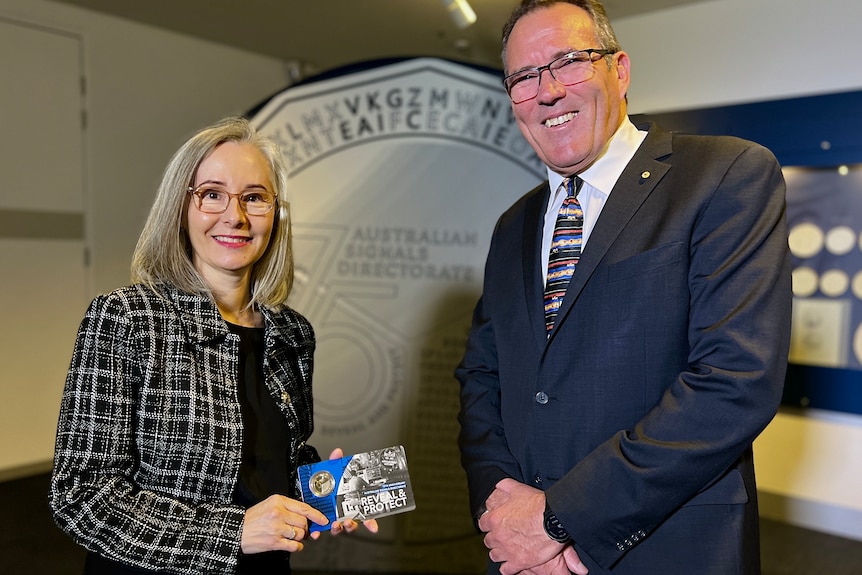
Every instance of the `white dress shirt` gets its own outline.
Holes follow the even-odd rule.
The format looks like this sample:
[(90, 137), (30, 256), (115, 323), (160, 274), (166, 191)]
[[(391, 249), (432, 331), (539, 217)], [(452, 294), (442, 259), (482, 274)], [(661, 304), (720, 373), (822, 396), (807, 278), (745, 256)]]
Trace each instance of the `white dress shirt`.
[[(611, 139), (604, 154), (585, 170), (578, 174), (584, 182), (577, 198), (584, 213), (582, 251), (586, 246), (589, 236), (613, 188), (621, 174), (647, 135), (647, 131), (639, 131), (627, 116)], [(548, 168), (548, 181), (552, 193), (544, 219), (542, 246), (542, 268), (545, 272), (543, 282), (547, 279), (548, 256), (558, 213), (566, 194), (565, 190), (561, 190), (560, 185), (565, 178)]]

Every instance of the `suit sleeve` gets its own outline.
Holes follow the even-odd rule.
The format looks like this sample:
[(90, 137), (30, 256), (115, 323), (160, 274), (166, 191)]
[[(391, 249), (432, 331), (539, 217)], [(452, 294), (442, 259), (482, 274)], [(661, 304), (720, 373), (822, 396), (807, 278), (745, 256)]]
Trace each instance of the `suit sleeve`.
[(688, 364), (668, 386), (661, 399), (632, 429), (622, 430), (605, 441), (546, 492), (550, 504), (579, 545), (604, 568), (616, 563), (630, 547), (619, 542), (642, 540), (683, 505), (732, 466), (750, 448), (753, 441), (774, 416), (781, 397), (789, 345), (791, 297), (783, 177), (773, 155), (759, 145), (740, 146), (712, 194), (704, 202), (690, 230), (688, 282), (690, 295), (688, 323)]
[[(459, 445), (462, 463), (467, 476), (472, 517), (477, 518), (487, 498), (500, 480), (509, 477), (520, 478), (519, 467), (508, 447), (501, 415), (501, 391), (499, 377), (497, 352), (493, 323), (486, 310), (484, 296), (476, 305), (464, 357), (455, 374), (461, 385), (461, 406), (458, 418), (460, 424)], [(489, 251), (488, 261), (493, 260), (497, 234), (496, 230)], [(492, 280), (488, 276), (489, 270), (486, 265), (485, 286)]]

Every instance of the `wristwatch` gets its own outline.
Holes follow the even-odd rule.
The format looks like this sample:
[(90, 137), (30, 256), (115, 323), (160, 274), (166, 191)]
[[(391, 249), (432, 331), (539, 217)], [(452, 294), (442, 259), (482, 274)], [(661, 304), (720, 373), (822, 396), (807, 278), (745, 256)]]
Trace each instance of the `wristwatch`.
[(565, 529), (547, 503), (544, 512), (544, 529), (549, 538), (559, 543), (564, 544), (570, 542), (572, 539), (570, 535)]

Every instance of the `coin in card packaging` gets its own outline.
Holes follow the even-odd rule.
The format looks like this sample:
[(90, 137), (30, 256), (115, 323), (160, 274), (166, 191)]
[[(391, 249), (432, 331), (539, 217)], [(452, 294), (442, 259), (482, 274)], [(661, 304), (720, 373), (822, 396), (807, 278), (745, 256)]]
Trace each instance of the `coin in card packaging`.
[(297, 467), (303, 501), (322, 512), (331, 522), (324, 526), (311, 523), (311, 532), (329, 530), (332, 522), (350, 519), (361, 521), (409, 511), (415, 509), (415, 502), (408, 472), (406, 456), (402, 445), (360, 453), (338, 459), (323, 461)]

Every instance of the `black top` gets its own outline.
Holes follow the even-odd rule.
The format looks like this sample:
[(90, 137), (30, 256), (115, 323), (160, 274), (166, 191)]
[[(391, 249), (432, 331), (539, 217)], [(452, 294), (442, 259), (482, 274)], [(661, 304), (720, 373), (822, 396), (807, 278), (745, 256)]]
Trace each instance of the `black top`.
[(286, 420), (264, 382), (264, 329), (245, 327), (227, 323), (231, 332), (240, 336), (240, 347), (238, 393), (243, 421), (243, 449), (238, 486), (235, 499), (238, 504), (247, 508), (276, 493), (285, 495), (289, 493), (290, 472), (288, 459), (290, 430)]
[[(264, 337), (264, 328), (251, 328), (228, 323), (229, 330), (240, 337), (238, 392), (243, 422), (243, 449), (235, 501), (247, 509), (275, 493), (288, 494), (290, 474), (288, 457), (290, 432), (287, 422), (265, 384), (264, 367), (265, 344)], [(277, 574), (282, 575), (289, 573), (289, 552), (269, 552), (252, 555), (240, 554), (237, 575)]]

